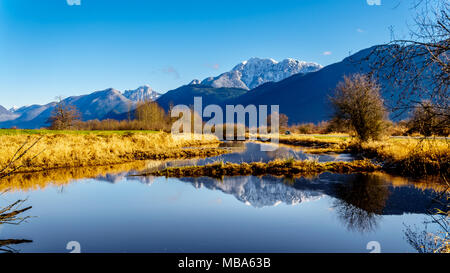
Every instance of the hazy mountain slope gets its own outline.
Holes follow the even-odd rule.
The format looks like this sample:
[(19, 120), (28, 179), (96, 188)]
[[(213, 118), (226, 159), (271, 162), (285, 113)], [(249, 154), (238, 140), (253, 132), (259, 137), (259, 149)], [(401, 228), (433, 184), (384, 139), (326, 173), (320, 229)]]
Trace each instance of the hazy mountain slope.
[(67, 104), (73, 105), (80, 111), (83, 120), (101, 119), (108, 113), (114, 110), (120, 113), (126, 112), (134, 108), (135, 103), (128, 99), (124, 97), (120, 91), (110, 88), (105, 90), (96, 92), (86, 95), (74, 97), (69, 97), (63, 101)]
[(20, 115), (18, 121), (22, 122), (29, 121), (35, 118), (41, 114), (43, 112), (49, 108), (54, 106), (54, 103), (48, 103), (50, 104), (42, 105), (35, 105), (25, 106), (20, 108), (15, 111), (15, 113)]
[(204, 106), (210, 104), (221, 104), (225, 101), (230, 99), (235, 98), (247, 92), (247, 91), (243, 89), (233, 88), (214, 88), (210, 86), (196, 85), (186, 85), (181, 87), (174, 90), (169, 91), (156, 100), (157, 103), (166, 110), (168, 110), (171, 104), (174, 105), (182, 104), (187, 105), (193, 105), (194, 101), (194, 97), (199, 96), (203, 97), (202, 101)]
[[(186, 85), (167, 92), (159, 97), (156, 101), (164, 110), (168, 111), (171, 105), (186, 105), (190, 107), (194, 104), (194, 97), (202, 97), (203, 107), (210, 104), (215, 104), (222, 105), (225, 101), (239, 96), (247, 92), (245, 89), (229, 88), (214, 88), (210, 86), (196, 85)], [(117, 120), (134, 119), (134, 109), (130, 112), (124, 112), (120, 113), (112, 112), (107, 114), (105, 118), (115, 119)]]
[(0, 115), (5, 114), (11, 114), (11, 112), (7, 110), (7, 109), (0, 105)]
[(19, 115), (12, 112), (8, 110), (2, 106), (0, 104), (0, 122), (14, 119), (18, 117)]
[(18, 128), (38, 128), (42, 127), (48, 117), (45, 119), (46, 113), (51, 113), (51, 109), (53, 109), (55, 103), (54, 102), (44, 105), (37, 105), (25, 106), (18, 109), (14, 112), (17, 118), (10, 120), (5, 121), (0, 123), (0, 127), (3, 128), (17, 127)]
[[(92, 94), (69, 97), (63, 100), (64, 104), (72, 105), (76, 107), (79, 111), (83, 120), (102, 119), (107, 114), (114, 111), (118, 113), (122, 113), (127, 112), (134, 108), (136, 103), (124, 97), (121, 92), (111, 88), (104, 90), (91, 93)], [(53, 102), (46, 105), (34, 105), (18, 109), (15, 113), (20, 115), (17, 119), (0, 123), (0, 127), (8, 128), (16, 125), (19, 128), (39, 128), (48, 126), (47, 121), (57, 103)]]

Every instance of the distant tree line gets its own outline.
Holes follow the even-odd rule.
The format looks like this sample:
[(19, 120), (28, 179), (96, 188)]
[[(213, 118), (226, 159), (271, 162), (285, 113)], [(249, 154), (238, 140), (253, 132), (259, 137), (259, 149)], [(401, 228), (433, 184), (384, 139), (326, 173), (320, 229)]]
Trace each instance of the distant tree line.
[(171, 125), (171, 120), (167, 113), (154, 101), (147, 101), (139, 102), (134, 113), (134, 119), (120, 120), (110, 119), (100, 120), (96, 119), (94, 120), (82, 121), (80, 112), (78, 110), (75, 106), (66, 104), (62, 99), (59, 99), (48, 121), (50, 124), (49, 128), (55, 130), (157, 130), (170, 131)]

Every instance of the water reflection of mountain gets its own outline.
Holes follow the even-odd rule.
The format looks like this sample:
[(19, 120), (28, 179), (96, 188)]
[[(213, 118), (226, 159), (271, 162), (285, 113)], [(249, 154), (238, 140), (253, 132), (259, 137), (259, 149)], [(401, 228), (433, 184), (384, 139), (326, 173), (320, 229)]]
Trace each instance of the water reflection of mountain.
[(256, 207), (273, 206), (282, 203), (293, 205), (303, 202), (315, 200), (325, 195), (332, 197), (338, 200), (333, 204), (337, 207), (350, 206), (379, 215), (397, 215), (405, 213), (411, 213), (424, 214), (438, 205), (432, 200), (439, 198), (439, 194), (431, 189), (424, 190), (409, 186), (395, 187), (389, 184), (381, 174), (363, 174), (341, 175), (325, 173), (315, 178), (302, 178), (291, 181), (285, 179), (270, 176), (258, 177), (225, 177), (223, 181), (205, 177), (199, 178), (180, 178), (182, 182), (191, 183), (196, 188), (204, 187), (213, 190), (220, 190), (225, 193), (234, 195), (237, 200)]
[(204, 177), (200, 178), (181, 178), (180, 180), (184, 182), (190, 183), (196, 188), (200, 188), (204, 187), (213, 190), (219, 190), (225, 193), (234, 195), (238, 200), (251, 206), (259, 208), (267, 206), (275, 206), (281, 203), (292, 205), (319, 199), (322, 195), (321, 193), (307, 190), (298, 190), (284, 183), (280, 183), (279, 181), (268, 179), (261, 180), (260, 178), (252, 176), (246, 176), (244, 177), (227, 177), (222, 181)]

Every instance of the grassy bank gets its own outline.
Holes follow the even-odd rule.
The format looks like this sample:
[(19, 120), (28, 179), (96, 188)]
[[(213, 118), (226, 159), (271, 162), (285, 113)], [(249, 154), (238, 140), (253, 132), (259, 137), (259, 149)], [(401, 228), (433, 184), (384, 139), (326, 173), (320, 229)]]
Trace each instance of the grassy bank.
[(280, 134), (279, 143), (289, 145), (306, 147), (318, 149), (323, 148), (327, 148), (334, 147), (339, 144), (344, 143), (351, 138), (345, 135), (342, 136), (328, 135), (281, 135)]
[(237, 176), (243, 176), (252, 175), (256, 176), (265, 175), (286, 176), (291, 177), (316, 175), (325, 172), (342, 173), (365, 172), (371, 172), (382, 169), (380, 166), (372, 163), (368, 160), (361, 160), (350, 162), (330, 162), (322, 163), (306, 160), (302, 161), (290, 160), (276, 160), (266, 163), (257, 162), (236, 164), (219, 162), (203, 166), (173, 167), (158, 171), (147, 173), (141, 175), (147, 175), (173, 177), (197, 177), (206, 176), (210, 177)]
[(378, 141), (373, 141), (362, 143), (353, 138), (347, 137), (325, 136), (314, 136), (292, 135), (290, 136), (280, 136), (280, 143), (305, 147), (305, 152), (314, 154), (323, 153), (350, 153), (368, 158), (373, 159), (379, 162), (383, 165), (383, 169), (389, 172), (399, 174), (411, 176), (436, 175), (441, 175), (448, 178), (450, 166), (450, 141), (446, 139), (394, 138), (388, 138)]
[(52, 135), (59, 134), (82, 135), (124, 135), (136, 133), (143, 134), (155, 134), (160, 133), (159, 131), (145, 130), (59, 130), (37, 129), (0, 129), (0, 136), (7, 135)]
[(385, 141), (374, 141), (365, 143), (349, 142), (346, 149), (349, 152), (362, 155), (369, 158), (374, 158), (383, 163), (383, 169), (388, 172), (411, 176), (438, 175), (448, 178), (450, 167), (450, 142), (444, 139), (432, 139), (428, 140), (412, 139), (390, 139)]
[[(106, 131), (99, 133), (93, 132), (85, 133), (78, 131), (72, 131), (53, 133), (40, 130), (29, 134), (24, 133), (10, 134), (0, 134), (0, 169), (5, 168), (14, 157), (19, 157), (22, 152), (31, 147), (27, 153), (6, 169), (8, 171), (20, 166), (19, 172), (41, 171), (58, 168), (93, 166), (100, 166), (124, 163), (139, 160), (200, 157), (217, 155), (225, 153), (225, 150), (217, 149), (219, 142), (215, 136), (209, 135), (201, 136), (198, 140), (185, 136), (173, 136), (169, 134), (160, 132), (141, 132), (115, 133)], [(199, 147), (196, 149), (185, 149), (185, 147)], [(22, 147), (21, 152), (16, 152)]]

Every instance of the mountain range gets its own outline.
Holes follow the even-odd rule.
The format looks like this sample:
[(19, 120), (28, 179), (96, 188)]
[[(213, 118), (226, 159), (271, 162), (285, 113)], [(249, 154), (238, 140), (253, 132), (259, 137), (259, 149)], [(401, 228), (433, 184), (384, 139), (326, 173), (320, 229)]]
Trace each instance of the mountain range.
[(248, 90), (255, 88), (267, 82), (277, 82), (296, 74), (300, 73), (304, 74), (320, 70), (322, 66), (316, 63), (300, 61), (292, 59), (286, 59), (280, 62), (270, 59), (252, 58), (237, 65), (230, 71), (222, 74), (216, 77), (208, 77), (202, 81), (198, 80), (193, 80), (189, 85), (200, 85), (211, 86), (216, 88), (220, 88), (224, 87), (229, 88), (238, 88)]
[[(155, 100), (167, 110), (171, 104), (193, 104), (193, 96), (203, 96), (203, 104), (221, 104), (244, 94), (250, 89), (270, 81), (279, 81), (298, 73), (303, 74), (318, 70), (323, 67), (314, 63), (309, 63), (292, 59), (287, 59), (280, 62), (270, 59), (252, 58), (237, 65), (230, 71), (215, 77), (210, 77), (202, 81), (193, 81), (189, 84), (167, 92), (162, 95), (154, 91), (150, 86), (145, 85), (133, 90), (126, 90), (122, 92), (112, 88), (85, 95), (68, 97), (62, 102), (75, 106), (80, 112), (83, 120), (102, 119), (112, 118), (120, 120), (132, 116), (138, 101)], [(45, 105), (32, 105), (9, 110), (2, 107), (0, 111), (0, 128), (16, 127), (21, 128), (38, 128), (47, 126), (47, 121), (56, 105), (55, 101)]]
[[(392, 50), (391, 46), (375, 46), (370, 48), (364, 49), (346, 58), (341, 61), (327, 66), (315, 72), (304, 74), (297, 74), (278, 82), (269, 82), (249, 91), (241, 96), (232, 99), (226, 102), (227, 104), (258, 105), (280, 105), (280, 111), (289, 117), (289, 123), (319, 122), (331, 119), (332, 108), (329, 102), (329, 97), (333, 95), (335, 89), (338, 83), (343, 80), (344, 76), (349, 76), (356, 73), (366, 74), (370, 74), (378, 57), (373, 54), (375, 51), (378, 54), (388, 54)], [(377, 82), (386, 105), (394, 105), (398, 98), (399, 90), (408, 90), (408, 81), (404, 80), (403, 85), (393, 86), (388, 75), (392, 72), (392, 67), (386, 66), (376, 71), (377, 77)], [(389, 115), (392, 120), (399, 120), (407, 118), (408, 113), (400, 110)], [(417, 58), (411, 61), (418, 65), (419, 62), (424, 63), (425, 58)], [(432, 77), (428, 74), (424, 73), (422, 77), (425, 84), (427, 79)]]
[[(245, 106), (250, 104), (257, 105), (280, 105), (280, 112), (287, 115), (291, 124), (295, 123), (318, 122), (331, 119), (331, 106), (329, 103), (329, 98), (333, 93), (336, 86), (344, 77), (357, 73), (366, 73), (370, 72), (374, 59), (367, 57), (378, 47), (374, 46), (360, 51), (338, 62), (309, 73), (299, 73), (277, 82), (269, 82), (262, 84), (251, 90), (241, 93), (229, 90), (228, 98), (221, 97), (215, 100), (209, 100), (209, 103), (223, 106), (227, 104), (232, 105), (241, 104)], [(170, 101), (189, 105), (193, 104), (193, 96), (203, 96), (206, 85), (191, 84), (186, 87), (193, 86), (198, 87), (194, 89), (190, 88), (184, 95), (183, 99), (180, 99), (178, 93), (167, 92), (156, 101), (167, 110)], [(379, 82), (386, 101), (393, 99), (387, 94), (391, 94), (390, 85), (385, 82)], [(404, 118), (404, 116), (398, 116), (397, 119)]]
[[(376, 57), (370, 54), (381, 47), (375, 46), (370, 48), (364, 49), (346, 58), (341, 61), (322, 68), (314, 72), (306, 73), (299, 73), (277, 82), (268, 82), (261, 85), (240, 95), (237, 93), (224, 100), (223, 98), (210, 102), (221, 106), (242, 104), (243, 105), (279, 105), (281, 113), (286, 114), (289, 118), (289, 124), (311, 122), (315, 123), (331, 119), (332, 108), (329, 102), (329, 98), (333, 93), (338, 83), (343, 80), (344, 76), (349, 76), (356, 73), (360, 73), (365, 74), (371, 72)], [(396, 93), (392, 86), (384, 75), (391, 72), (388, 66), (383, 70), (378, 71), (379, 79), (378, 83), (381, 88), (381, 93), (386, 103), (391, 105), (395, 102), (396, 98), (391, 95)], [(191, 90), (190, 97), (183, 98), (185, 104), (189, 105), (193, 103), (193, 96), (202, 96), (202, 89), (205, 87), (199, 86), (198, 90)], [(161, 102), (163, 107), (167, 107), (166, 101), (176, 101), (174, 94), (168, 92), (159, 98), (156, 102)], [(390, 115), (393, 120), (399, 120), (407, 117), (407, 113), (401, 114), (397, 112)], [(407, 87), (402, 86), (396, 86), (399, 91)], [(381, 52), (389, 52), (389, 49), (387, 49)]]
[[(202, 81), (195, 80), (188, 84), (162, 94), (157, 93), (148, 86), (142, 86), (136, 89), (121, 92), (111, 88), (86, 95), (66, 98), (64, 102), (74, 105), (79, 109), (84, 120), (114, 118), (120, 120), (132, 116), (138, 101), (149, 99), (158, 102), (164, 109), (168, 110), (170, 106), (179, 104), (192, 105), (196, 96), (203, 96), (203, 105), (216, 104), (223, 106), (227, 104), (234, 105), (241, 104), (245, 106), (250, 104), (257, 105), (279, 105), (281, 113), (286, 114), (289, 118), (289, 123), (318, 122), (329, 119), (331, 115), (331, 109), (328, 99), (339, 82), (347, 75), (370, 72), (373, 62), (373, 58), (366, 58), (378, 47), (374, 46), (360, 51), (336, 63), (323, 67), (317, 64), (287, 59), (278, 63), (271, 59), (263, 59), (253, 58), (237, 65), (232, 70), (215, 77), (210, 77)], [(45, 105), (33, 105), (10, 110), (0, 107), (0, 128), (8, 128), (14, 126), (21, 128), (39, 128), (44, 126), (56, 103), (53, 102)], [(386, 102), (393, 99), (388, 95), (392, 91), (386, 82), (379, 81)], [(405, 117), (400, 116), (396, 119)]]
[[(86, 95), (68, 97), (62, 101), (67, 105), (72, 105), (76, 107), (81, 114), (83, 120), (102, 119), (107, 118), (110, 116), (125, 113), (134, 110), (139, 101), (148, 100), (154, 100), (161, 95), (146, 85), (133, 90), (129, 90), (122, 92), (112, 88), (94, 92)], [(0, 109), (0, 128), (9, 128), (15, 126), (18, 128), (28, 128), (32, 129), (48, 126), (47, 121), (51, 114), (57, 102), (52, 102), (45, 105), (36, 105), (26, 106), (13, 110), (6, 110), (3, 106)], [(1, 120), (3, 116), (12, 118)]]

